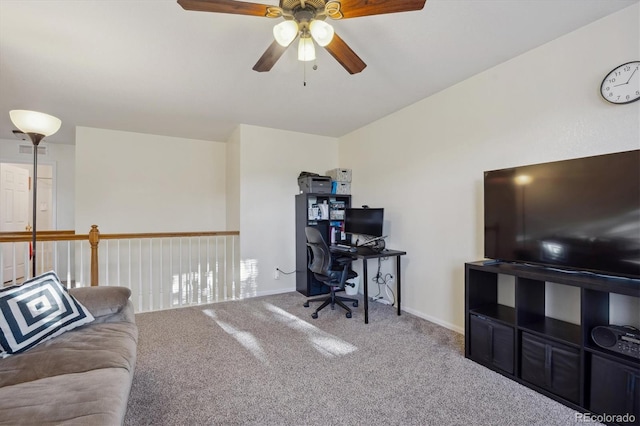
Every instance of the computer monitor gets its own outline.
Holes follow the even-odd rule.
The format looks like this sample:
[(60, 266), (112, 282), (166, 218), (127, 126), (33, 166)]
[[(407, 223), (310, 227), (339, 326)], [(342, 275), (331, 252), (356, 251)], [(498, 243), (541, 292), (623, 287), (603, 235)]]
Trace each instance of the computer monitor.
[(344, 232), (350, 234), (355, 234), (376, 237), (383, 237), (383, 230), (384, 208), (346, 208), (345, 213)]

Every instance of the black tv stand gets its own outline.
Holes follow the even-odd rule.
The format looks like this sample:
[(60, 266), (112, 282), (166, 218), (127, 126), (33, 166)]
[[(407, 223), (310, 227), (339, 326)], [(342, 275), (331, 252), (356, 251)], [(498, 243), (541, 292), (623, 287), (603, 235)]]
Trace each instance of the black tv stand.
[[(591, 338), (591, 330), (596, 326), (609, 325), (611, 319), (610, 304), (611, 294), (640, 298), (640, 284), (638, 280), (600, 276), (595, 274), (571, 273), (548, 268), (510, 263), (477, 261), (465, 264), (465, 356), (509, 378), (583, 413), (635, 415), (635, 425), (640, 424), (640, 359), (608, 350), (597, 345)], [(546, 313), (545, 288), (558, 284), (579, 288), (575, 303), (579, 303), (580, 321), (576, 324), (550, 317)], [(498, 278), (501, 274), (513, 277), (514, 306), (504, 304), (498, 294)]]

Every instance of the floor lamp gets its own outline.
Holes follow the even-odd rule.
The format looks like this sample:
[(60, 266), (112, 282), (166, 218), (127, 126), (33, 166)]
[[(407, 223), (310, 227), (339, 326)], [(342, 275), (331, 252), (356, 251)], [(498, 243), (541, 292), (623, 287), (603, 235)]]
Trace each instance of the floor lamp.
[(36, 277), (36, 224), (37, 202), (37, 158), (38, 146), (42, 139), (57, 132), (61, 125), (61, 120), (50, 115), (38, 112), (25, 110), (11, 110), (10, 115), (11, 121), (19, 130), (28, 135), (33, 145), (33, 174), (32, 237), (32, 277)]

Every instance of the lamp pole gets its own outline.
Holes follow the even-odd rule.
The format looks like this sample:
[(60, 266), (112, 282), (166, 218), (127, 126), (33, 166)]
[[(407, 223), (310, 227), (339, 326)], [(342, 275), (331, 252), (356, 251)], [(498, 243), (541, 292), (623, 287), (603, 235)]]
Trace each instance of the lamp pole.
[(36, 277), (36, 254), (37, 250), (36, 245), (36, 239), (37, 201), (37, 162), (38, 146), (40, 142), (44, 137), (44, 135), (35, 133), (27, 133), (31, 140), (33, 145), (33, 183), (32, 187), (33, 191), (32, 212), (32, 251), (31, 255), (32, 267), (32, 277)]
[(44, 137), (49, 136), (57, 132), (61, 125), (61, 120), (55, 117), (39, 112), (24, 110), (11, 110), (10, 115), (11, 121), (24, 133), (31, 139), (33, 147), (33, 182), (32, 221), (32, 241), (31, 243), (32, 277), (36, 277), (36, 237), (37, 229), (36, 225), (37, 213), (37, 164), (38, 146)]

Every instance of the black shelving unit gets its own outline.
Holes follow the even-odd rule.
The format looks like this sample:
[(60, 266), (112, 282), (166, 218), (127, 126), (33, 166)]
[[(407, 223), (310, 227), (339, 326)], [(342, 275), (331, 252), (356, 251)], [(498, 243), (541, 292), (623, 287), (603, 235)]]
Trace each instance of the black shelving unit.
[[(338, 243), (342, 241), (342, 234), (340, 230), (344, 230), (344, 210), (351, 205), (351, 195), (329, 194), (303, 193), (295, 195), (296, 231), (296, 290), (306, 296), (313, 296), (328, 293), (328, 288), (316, 280), (313, 275), (308, 269), (307, 249), (306, 242), (305, 227), (310, 226), (318, 227), (328, 245), (334, 242)], [(326, 204), (327, 215), (319, 217), (320, 206)]]
[[(595, 344), (590, 336), (593, 327), (610, 324), (610, 296), (615, 293), (640, 299), (640, 281), (605, 277), (592, 274), (572, 273), (532, 266), (503, 263), (487, 263), (480, 261), (465, 263), (465, 356), (509, 378), (548, 396), (578, 411), (610, 415), (614, 423), (617, 415), (634, 415), (635, 421), (627, 424), (640, 425), (640, 359), (605, 349)], [(546, 316), (545, 295), (547, 283), (579, 287), (580, 324), (575, 324)], [(498, 278), (501, 274), (514, 277), (514, 306), (500, 305), (498, 294)]]

